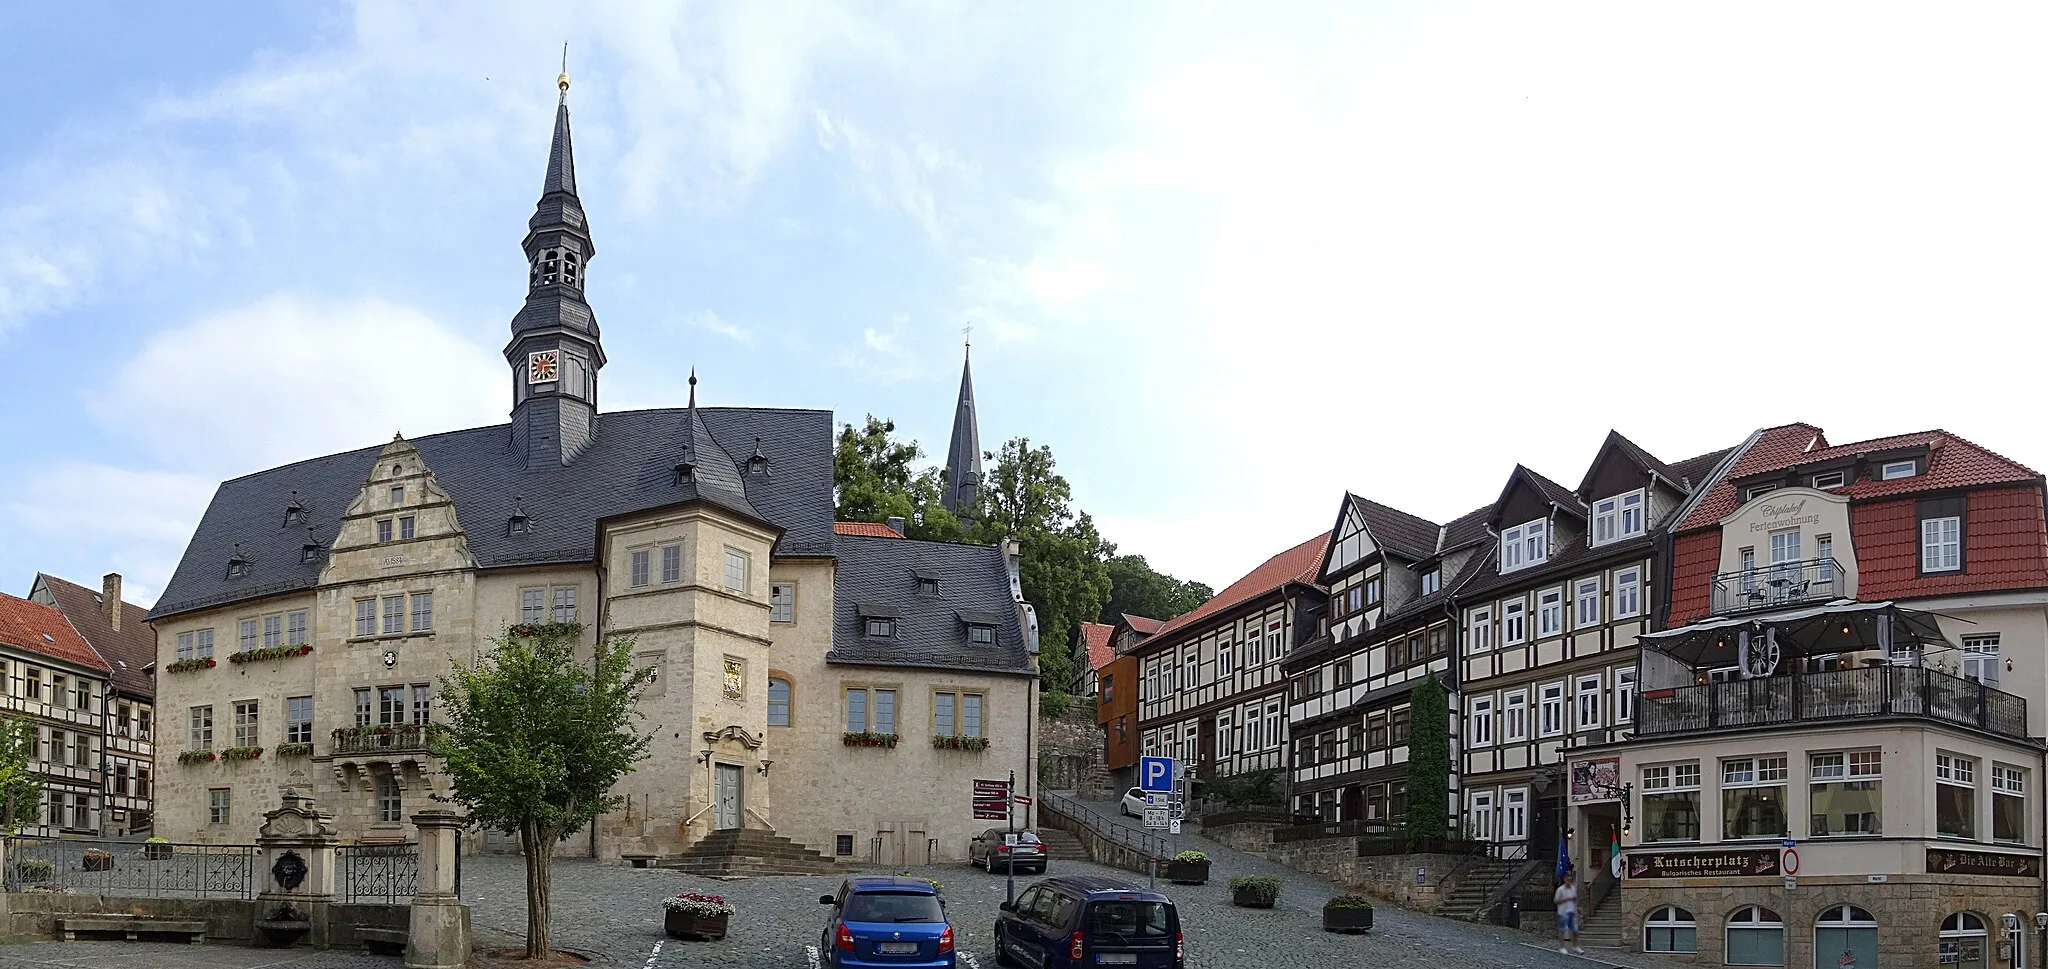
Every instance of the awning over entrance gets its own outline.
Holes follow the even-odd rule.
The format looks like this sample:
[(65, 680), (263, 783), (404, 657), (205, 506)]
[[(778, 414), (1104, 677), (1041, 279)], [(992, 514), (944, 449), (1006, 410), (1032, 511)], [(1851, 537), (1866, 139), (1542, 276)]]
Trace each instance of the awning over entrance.
[(1919, 651), (1950, 648), (1932, 613), (1899, 607), (1890, 601), (1864, 603), (1843, 599), (1812, 607), (1769, 614), (1709, 620), (1644, 635), (1639, 640), (1645, 648), (1662, 653), (1696, 670), (1740, 666), (1749, 644), (1767, 642), (1775, 646), (1774, 652), (1797, 657), (1876, 651), (1886, 656), (1897, 646), (1913, 645)]

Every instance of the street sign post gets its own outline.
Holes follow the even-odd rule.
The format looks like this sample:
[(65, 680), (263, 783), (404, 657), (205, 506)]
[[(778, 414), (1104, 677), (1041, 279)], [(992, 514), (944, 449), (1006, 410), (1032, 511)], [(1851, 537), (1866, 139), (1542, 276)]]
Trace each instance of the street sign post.
[(1142, 792), (1167, 793), (1172, 790), (1175, 775), (1174, 762), (1171, 758), (1154, 756), (1141, 756), (1139, 764), (1139, 787)]
[(977, 820), (1006, 820), (1008, 816), (1008, 803), (1011, 789), (1009, 781), (1001, 780), (975, 779), (972, 790), (973, 818)]
[(1170, 823), (1169, 809), (1164, 807), (1152, 807), (1148, 806), (1144, 813), (1144, 827), (1148, 829), (1167, 829)]

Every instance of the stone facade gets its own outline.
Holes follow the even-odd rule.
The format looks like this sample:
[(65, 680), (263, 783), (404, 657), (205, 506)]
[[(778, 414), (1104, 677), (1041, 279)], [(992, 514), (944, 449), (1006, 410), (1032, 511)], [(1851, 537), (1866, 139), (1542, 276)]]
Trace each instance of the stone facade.
[(2031, 913), (2041, 910), (2040, 883), (2035, 879), (1968, 876), (1894, 875), (1877, 884), (1867, 876), (1799, 877), (1789, 890), (1782, 878), (1722, 878), (1635, 880), (1625, 883), (1621, 893), (1622, 938), (1627, 949), (1643, 951), (1643, 921), (1655, 910), (1671, 904), (1692, 913), (1696, 923), (1697, 953), (1673, 957), (1703, 965), (1724, 965), (1727, 917), (1754, 904), (1777, 912), (1784, 922), (1784, 966), (1834, 966), (1839, 953), (1814, 954), (1815, 921), (1824, 911), (1846, 904), (1863, 909), (1874, 917), (1882, 965), (1931, 966), (1939, 964), (1940, 927), (1944, 919), (1961, 911), (1977, 914), (1989, 929), (1986, 966), (2008, 964), (1995, 956), (2001, 937), (2001, 915), (2021, 912), (2026, 933), (2036, 937)]

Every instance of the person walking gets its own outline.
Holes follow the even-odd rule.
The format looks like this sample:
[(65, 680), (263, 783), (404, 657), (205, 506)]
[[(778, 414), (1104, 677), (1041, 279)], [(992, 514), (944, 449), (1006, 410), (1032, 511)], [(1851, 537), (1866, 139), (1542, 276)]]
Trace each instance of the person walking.
[(1584, 949), (1578, 945), (1578, 895), (1573, 872), (1567, 869), (1553, 895), (1556, 912), (1560, 944), (1558, 951), (1562, 954), (1584, 954)]

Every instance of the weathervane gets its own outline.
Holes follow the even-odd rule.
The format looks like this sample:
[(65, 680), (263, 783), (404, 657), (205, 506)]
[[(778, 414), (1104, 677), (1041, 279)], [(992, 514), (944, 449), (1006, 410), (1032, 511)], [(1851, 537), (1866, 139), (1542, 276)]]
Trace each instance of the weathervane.
[(969, 323), (962, 328), (964, 338), (964, 342), (967, 347), (971, 348), (971, 336), (973, 328), (973, 324)]
[(558, 87), (561, 93), (562, 100), (566, 101), (566, 94), (570, 84), (570, 79), (566, 69), (568, 44), (565, 40), (563, 48), (561, 72), (558, 77)]

